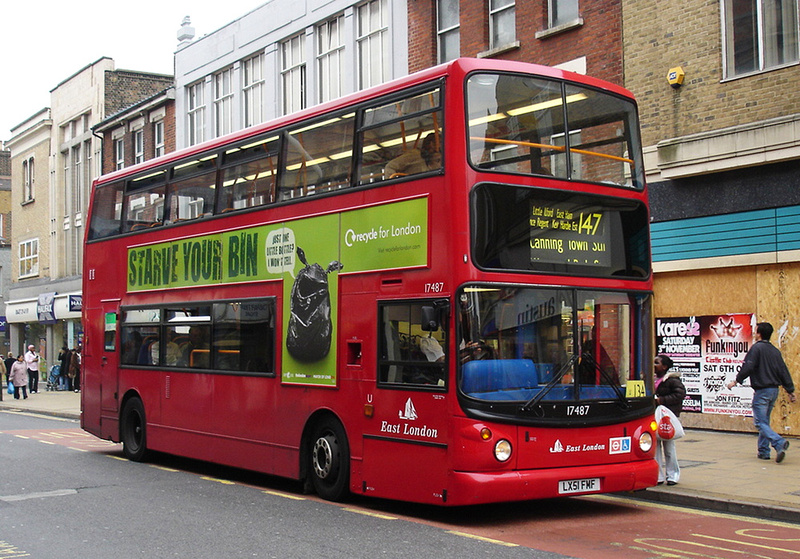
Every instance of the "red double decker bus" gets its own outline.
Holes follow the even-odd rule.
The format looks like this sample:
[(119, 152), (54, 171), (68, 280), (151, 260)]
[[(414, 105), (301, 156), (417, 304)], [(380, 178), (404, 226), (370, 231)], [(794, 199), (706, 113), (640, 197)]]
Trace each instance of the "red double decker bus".
[(635, 101), (623, 88), (581, 75), (529, 64), (460, 59), (354, 95), (103, 176), (94, 183), (84, 257), (82, 427), (100, 438), (121, 441), (127, 458), (142, 461), (150, 449), (300, 480), (326, 499), (340, 500), (350, 493), (440, 505), (459, 505), (641, 489), (655, 484), (652, 366), (653, 343), (648, 209)]

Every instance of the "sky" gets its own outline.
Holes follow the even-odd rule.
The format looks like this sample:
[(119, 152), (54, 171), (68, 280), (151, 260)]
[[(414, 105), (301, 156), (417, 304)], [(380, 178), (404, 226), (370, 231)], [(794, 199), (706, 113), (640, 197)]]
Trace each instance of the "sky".
[(173, 56), (178, 44), (177, 33), (185, 16), (190, 16), (196, 39), (208, 34), (264, 4), (267, 0), (74, 0), (70, 2), (57, 2), (53, 0), (0, 0), (3, 4), (0, 19), (0, 43), (2, 66), (0, 81), (0, 141), (12, 138), (10, 130), (50, 104), (50, 91), (79, 70), (103, 57), (113, 58), (116, 69), (169, 74), (173, 74)]

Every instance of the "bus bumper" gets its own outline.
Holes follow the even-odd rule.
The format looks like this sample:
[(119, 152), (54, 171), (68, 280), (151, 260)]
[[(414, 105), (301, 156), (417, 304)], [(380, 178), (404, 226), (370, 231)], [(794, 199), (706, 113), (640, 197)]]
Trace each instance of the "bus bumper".
[(604, 493), (625, 492), (640, 490), (657, 485), (658, 467), (655, 460), (643, 460), (633, 462), (592, 466), (501, 472), (453, 472), (444, 504), (454, 506), (512, 501), (519, 501)]

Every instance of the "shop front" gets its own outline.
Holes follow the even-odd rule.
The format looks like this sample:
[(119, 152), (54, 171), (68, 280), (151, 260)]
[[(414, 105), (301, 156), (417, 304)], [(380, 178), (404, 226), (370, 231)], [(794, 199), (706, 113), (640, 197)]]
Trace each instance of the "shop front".
[(23, 353), (28, 345), (34, 345), (37, 351), (44, 359), (40, 366), (40, 371), (44, 376), (53, 364), (57, 364), (58, 351), (65, 345), (71, 349), (76, 347), (82, 343), (83, 331), (81, 320), (81, 305), (82, 297), (80, 292), (60, 293), (50, 291), (31, 297), (9, 301), (6, 305), (6, 317), (10, 343), (8, 351), (16, 355)]

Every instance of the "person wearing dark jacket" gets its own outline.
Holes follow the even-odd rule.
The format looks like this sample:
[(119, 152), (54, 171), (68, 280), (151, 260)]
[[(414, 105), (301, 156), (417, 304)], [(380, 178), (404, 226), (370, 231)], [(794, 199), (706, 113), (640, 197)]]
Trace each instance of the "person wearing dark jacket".
[[(655, 393), (657, 405), (663, 405), (672, 411), (676, 417), (680, 416), (686, 392), (685, 387), (681, 380), (679, 372), (668, 372), (673, 364), (672, 359), (665, 355), (658, 355), (654, 361), (655, 383), (656, 389)], [(667, 485), (676, 485), (680, 477), (680, 470), (676, 452), (675, 439), (663, 439), (659, 438), (657, 442), (656, 457), (659, 467), (658, 483), (662, 484), (666, 479)]]
[(776, 451), (776, 463), (782, 462), (790, 443), (770, 427), (770, 417), (779, 393), (779, 387), (783, 386), (789, 395), (790, 402), (795, 402), (794, 385), (791, 376), (779, 350), (769, 342), (774, 330), (769, 322), (762, 322), (757, 325), (755, 338), (756, 342), (747, 353), (741, 368), (734, 381), (728, 383), (727, 388), (732, 389), (735, 385), (743, 383), (745, 379), (750, 378), (750, 385), (754, 391), (752, 402), (754, 424), (758, 432), (758, 459), (770, 460), (770, 444)]
[(62, 348), (57, 357), (60, 363), (60, 375), (59, 384), (66, 390), (72, 390), (72, 380), (68, 375), (72, 353), (65, 344)]
[(17, 359), (13, 354), (13, 352), (9, 351), (7, 356), (4, 361), (5, 366), (6, 370), (6, 380), (10, 383), (9, 377), (10, 377), (11, 368)]

